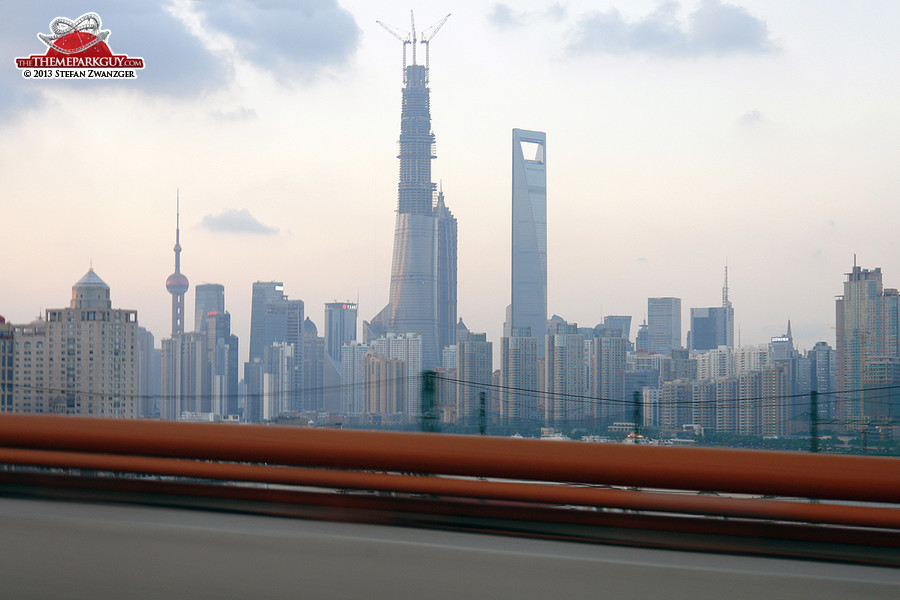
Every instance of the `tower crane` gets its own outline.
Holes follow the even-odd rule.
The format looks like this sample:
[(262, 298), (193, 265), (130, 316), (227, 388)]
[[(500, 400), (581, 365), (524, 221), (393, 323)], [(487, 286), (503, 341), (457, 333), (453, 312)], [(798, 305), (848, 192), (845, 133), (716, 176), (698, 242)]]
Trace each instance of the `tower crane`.
[[(435, 36), (449, 18), (452, 13), (449, 13), (435, 24), (428, 28), (422, 31), (421, 42), (425, 46), (426, 56), (426, 69), (429, 69), (430, 55), (429, 50), (430, 46), (430, 42)], [(431, 34), (428, 34), (429, 30)]]
[(410, 14), (410, 32), (406, 33), (400, 31), (396, 28), (389, 25), (381, 21), (375, 21), (379, 25), (403, 44), (403, 66), (406, 67), (407, 45), (411, 45), (412, 49), (412, 64), (416, 65), (416, 46), (419, 42), (425, 45), (426, 57), (425, 67), (428, 71), (430, 59), (430, 42), (453, 13), (449, 13), (435, 24), (426, 29), (421, 32), (421, 38), (417, 35), (414, 17), (414, 13), (411, 9)]
[[(403, 67), (405, 70), (406, 64), (406, 46), (412, 43), (410, 33), (404, 38), (397, 29), (380, 21), (375, 22), (403, 43)], [(414, 43), (412, 48), (415, 48)]]

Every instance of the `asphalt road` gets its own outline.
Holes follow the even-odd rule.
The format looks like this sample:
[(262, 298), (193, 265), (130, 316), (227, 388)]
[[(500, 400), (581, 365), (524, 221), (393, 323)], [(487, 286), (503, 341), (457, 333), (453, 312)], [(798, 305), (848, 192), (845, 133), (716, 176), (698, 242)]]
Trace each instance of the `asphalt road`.
[(0, 498), (0, 597), (12, 599), (51, 598), (83, 599), (206, 598), (214, 599), (323, 598), (491, 598), (567, 600), (571, 598), (688, 599), (892, 599), (900, 598), (900, 569), (821, 562), (646, 549), (418, 529), (165, 508)]

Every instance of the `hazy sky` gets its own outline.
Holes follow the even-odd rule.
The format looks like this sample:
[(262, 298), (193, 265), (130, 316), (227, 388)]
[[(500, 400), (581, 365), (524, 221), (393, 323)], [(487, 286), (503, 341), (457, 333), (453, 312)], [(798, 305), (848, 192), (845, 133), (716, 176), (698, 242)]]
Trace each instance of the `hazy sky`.
[[(114, 307), (138, 309), (139, 321), (160, 339), (169, 334), (171, 299), (163, 284), (172, 271), (176, 187), (182, 196), (182, 269), (190, 280), (187, 327), (193, 326), (193, 285), (222, 282), (244, 358), (248, 350), (251, 282), (282, 279), (289, 297), (301, 299), (322, 333), (324, 301), (359, 298), (360, 320), (371, 318), (387, 302), (397, 187), (402, 45), (375, 23), (378, 19), (406, 31), (412, 7), (420, 30), (453, 13), (431, 45), (432, 116), (438, 155), (432, 171), (459, 223), (459, 316), (498, 343), (509, 294), (511, 128), (535, 129), (547, 132), (549, 310), (582, 325), (594, 325), (606, 314), (633, 314), (632, 339), (650, 296), (681, 296), (687, 333), (689, 307), (719, 305), (725, 260), (742, 343), (760, 343), (783, 332), (789, 317), (799, 347), (834, 339), (834, 299), (857, 252), (859, 265), (883, 268), (887, 287), (900, 287), (900, 255), (897, 251), (900, 133), (900, 3), (736, 0), (541, 2), (429, 2), (290, 0), (200, 2), (4, 1), (0, 91), (0, 222), (6, 240), (0, 289), (0, 313), (13, 322), (29, 322), (44, 309), (68, 305), (71, 286), (90, 266), (111, 286)], [(57, 15), (75, 18), (88, 11), (100, 13), (112, 52), (146, 59), (137, 82), (23, 80), (13, 58), (45, 52), (37, 37)]]

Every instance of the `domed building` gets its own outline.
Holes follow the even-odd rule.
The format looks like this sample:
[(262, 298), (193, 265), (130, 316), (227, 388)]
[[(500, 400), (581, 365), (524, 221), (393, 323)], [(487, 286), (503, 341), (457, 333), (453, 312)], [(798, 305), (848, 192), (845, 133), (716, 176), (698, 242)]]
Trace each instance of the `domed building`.
[(16, 327), (14, 333), (15, 377), (12, 412), (39, 414), (65, 414), (119, 418), (137, 418), (137, 396), (138, 364), (136, 342), (138, 327), (136, 310), (112, 309), (109, 286), (91, 269), (72, 286), (72, 297), (68, 308), (47, 309), (44, 319)]

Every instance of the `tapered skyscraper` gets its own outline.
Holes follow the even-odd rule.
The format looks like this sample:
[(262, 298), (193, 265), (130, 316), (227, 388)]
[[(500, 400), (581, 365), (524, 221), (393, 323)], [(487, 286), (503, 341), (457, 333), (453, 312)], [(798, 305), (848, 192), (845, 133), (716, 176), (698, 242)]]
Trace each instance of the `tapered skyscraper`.
[(504, 336), (511, 337), (513, 331), (530, 327), (531, 335), (539, 339), (538, 349), (539, 357), (544, 355), (543, 337), (546, 329), (547, 309), (547, 228), (546, 205), (546, 134), (542, 132), (512, 129), (512, 201), (511, 302), (507, 310)]
[[(435, 157), (434, 147), (435, 137), (431, 129), (430, 92), (428, 85), (428, 43), (446, 19), (431, 29), (430, 36), (423, 35), (421, 40), (417, 40), (415, 29), (405, 39), (389, 28), (403, 43), (404, 59), (404, 86), (402, 92), (401, 130), (399, 145), (400, 170), (389, 302), (370, 323), (364, 323), (366, 341), (387, 333), (419, 333), (422, 338), (422, 364), (426, 369), (439, 366), (442, 347), (455, 343), (457, 262), (457, 222), (444, 202), (443, 193), (438, 194), (431, 175), (431, 162)], [(416, 45), (419, 41), (426, 46), (426, 65), (416, 64)], [(406, 64), (408, 43), (412, 45), (412, 64)]]

